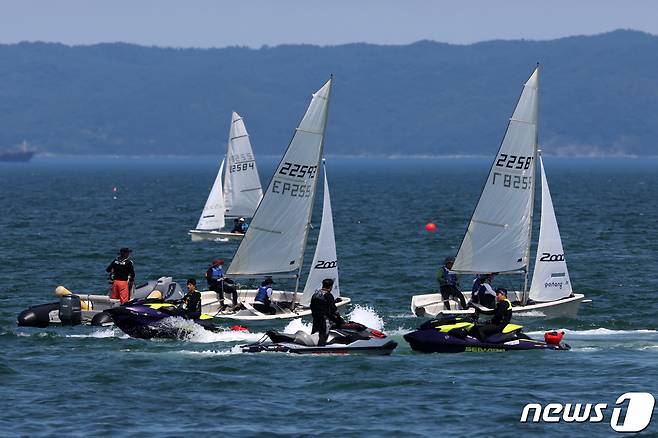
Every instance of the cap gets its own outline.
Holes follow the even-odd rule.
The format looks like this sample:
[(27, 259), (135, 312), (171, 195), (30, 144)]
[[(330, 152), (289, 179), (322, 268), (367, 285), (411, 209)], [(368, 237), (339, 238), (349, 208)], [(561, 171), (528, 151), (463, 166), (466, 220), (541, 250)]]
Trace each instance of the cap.
[(507, 289), (503, 288), (497, 288), (495, 292), (496, 292), (496, 294), (500, 293), (506, 296), (507, 296)]
[(212, 265), (215, 266), (219, 266), (224, 265), (224, 260), (222, 259), (215, 259), (212, 261)]
[(121, 247), (119, 251), (120, 254), (128, 254), (132, 252), (130, 248), (126, 247)]
[(245, 222), (245, 219), (242, 217), (240, 217), (239, 220), (239, 222)]

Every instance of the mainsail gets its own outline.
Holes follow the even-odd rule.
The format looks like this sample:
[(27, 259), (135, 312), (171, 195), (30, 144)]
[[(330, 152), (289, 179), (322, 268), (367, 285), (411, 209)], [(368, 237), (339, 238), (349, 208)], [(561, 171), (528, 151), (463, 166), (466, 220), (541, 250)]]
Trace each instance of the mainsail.
[(229, 217), (252, 217), (263, 195), (260, 180), (248, 134), (242, 118), (237, 113), (233, 112), (226, 157), (227, 166), (224, 178), (224, 191), (225, 215)]
[(324, 186), (322, 219), (313, 261), (305, 286), (302, 298), (299, 303), (309, 307), (312, 296), (316, 290), (320, 288), (324, 279), (330, 278), (334, 280), (332, 294), (336, 297), (340, 296), (338, 276), (338, 265), (335, 240), (330, 197), (325, 164), (324, 169)]
[(538, 82), (539, 66), (525, 84), (515, 110), (509, 122), (508, 127), (497, 155), (493, 163), (483, 191), (473, 214), (453, 265), (453, 271), (462, 272), (497, 272), (516, 271), (527, 267), (534, 198), (535, 161), (537, 146)]
[(222, 171), (224, 167), (224, 161), (223, 159), (210, 193), (196, 227), (197, 230), (217, 230), (223, 227), (225, 219), (224, 213), (225, 207), (222, 186)]
[(227, 271), (227, 275), (238, 275), (242, 276), (285, 273), (291, 273), (301, 269), (311, 217), (324, 141), (324, 136), (328, 112), (329, 99), (332, 79), (313, 95), (311, 102), (270, 182), (264, 196), (257, 209), (250, 225)]
[(572, 289), (564, 255), (561, 239), (542, 159), (539, 156), (542, 180), (542, 200), (539, 238), (533, 276), (529, 294), (532, 299), (539, 302), (554, 301), (571, 295)]

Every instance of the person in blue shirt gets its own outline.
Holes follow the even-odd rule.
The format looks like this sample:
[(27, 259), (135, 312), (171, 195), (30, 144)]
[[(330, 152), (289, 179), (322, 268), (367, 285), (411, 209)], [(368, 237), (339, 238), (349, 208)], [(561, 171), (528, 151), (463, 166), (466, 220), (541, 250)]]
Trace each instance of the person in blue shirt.
[(454, 261), (454, 257), (447, 257), (444, 261), (444, 265), (438, 270), (437, 279), (440, 287), (440, 291), (444, 305), (444, 310), (451, 310), (449, 301), (451, 297), (459, 300), (461, 309), (466, 309), (466, 301), (463, 294), (459, 288), (459, 284), (457, 276), (454, 272), (451, 271)]
[(267, 277), (261, 284), (257, 292), (253, 305), (254, 309), (264, 314), (271, 315), (276, 314), (276, 309), (272, 305), (272, 296), (273, 290), (271, 286), (274, 283), (271, 277)]

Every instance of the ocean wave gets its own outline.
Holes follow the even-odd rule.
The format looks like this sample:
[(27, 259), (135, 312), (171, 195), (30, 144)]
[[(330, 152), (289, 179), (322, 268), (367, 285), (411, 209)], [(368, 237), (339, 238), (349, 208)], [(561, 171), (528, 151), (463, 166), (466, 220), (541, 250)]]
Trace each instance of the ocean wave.
[[(626, 330), (614, 330), (601, 327), (600, 328), (581, 330), (560, 329), (556, 331), (563, 331), (567, 337), (609, 337), (635, 335), (646, 335), (657, 334), (658, 330), (648, 329)], [(532, 336), (543, 335), (546, 331), (536, 331), (527, 333), (528, 335)]]

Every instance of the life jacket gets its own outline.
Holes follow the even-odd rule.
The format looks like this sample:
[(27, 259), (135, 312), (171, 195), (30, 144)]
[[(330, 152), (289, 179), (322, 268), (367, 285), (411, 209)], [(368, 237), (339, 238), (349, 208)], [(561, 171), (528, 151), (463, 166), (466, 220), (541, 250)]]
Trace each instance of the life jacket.
[(271, 288), (268, 286), (261, 286), (258, 290), (255, 298), (254, 301), (257, 302), (263, 303), (264, 305), (269, 306), (270, 302), (270, 298), (268, 292)]
[(213, 266), (212, 268), (211, 266), (211, 279), (216, 281), (220, 279), (224, 276), (222, 269), (219, 265), (218, 267)]

